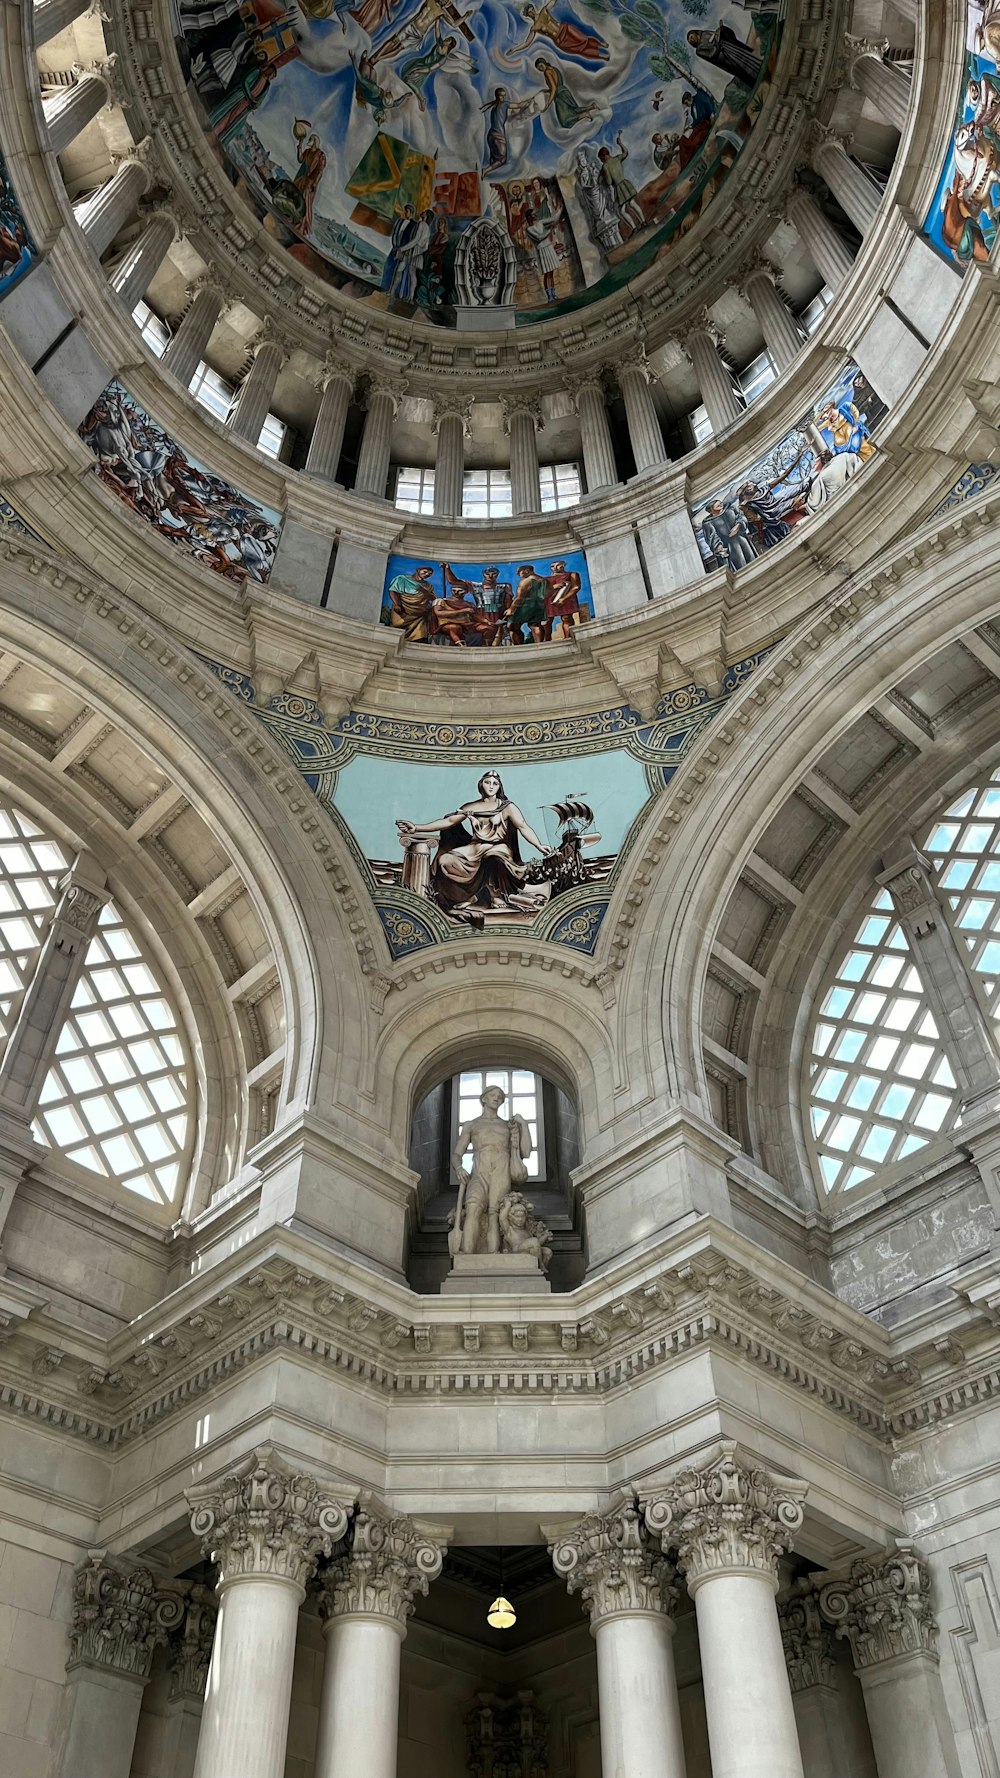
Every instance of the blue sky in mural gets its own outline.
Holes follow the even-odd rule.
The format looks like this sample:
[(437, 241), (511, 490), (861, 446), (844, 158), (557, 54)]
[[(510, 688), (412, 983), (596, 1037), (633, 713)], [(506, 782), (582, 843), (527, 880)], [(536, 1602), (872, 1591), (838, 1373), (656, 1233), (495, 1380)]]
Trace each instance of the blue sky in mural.
[(997, 232), (995, 212), (1000, 203), (1000, 83), (997, 72), (1000, 55), (1000, 3), (996, 0), (968, 0), (967, 54), (961, 77), (955, 125), (944, 170), (925, 224), (925, 232), (938, 249), (961, 268), (988, 260)]

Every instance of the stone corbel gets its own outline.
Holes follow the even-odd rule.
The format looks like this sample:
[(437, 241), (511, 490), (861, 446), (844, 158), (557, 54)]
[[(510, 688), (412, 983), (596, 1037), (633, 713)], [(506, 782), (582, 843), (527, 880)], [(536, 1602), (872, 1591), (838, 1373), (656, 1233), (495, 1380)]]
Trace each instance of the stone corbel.
[(656, 640), (638, 637), (617, 645), (609, 642), (594, 650), (594, 657), (605, 670), (623, 701), (637, 711), (644, 722), (655, 720), (663, 693), (665, 679), (669, 680), (677, 669), (685, 679), (684, 669), (672, 649)]

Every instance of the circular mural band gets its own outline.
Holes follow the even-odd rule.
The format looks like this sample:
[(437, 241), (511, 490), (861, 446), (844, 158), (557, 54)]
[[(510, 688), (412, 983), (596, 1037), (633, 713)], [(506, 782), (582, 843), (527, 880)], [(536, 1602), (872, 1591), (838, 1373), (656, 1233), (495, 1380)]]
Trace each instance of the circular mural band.
[(228, 175), (267, 229), (298, 261), (348, 294), (400, 314), (422, 311), (442, 325), (510, 326), (565, 313), (617, 290), (660, 257), (697, 220), (732, 168), (760, 115), (777, 60), (786, 0), (759, 7), (728, 0), (491, 0), (464, 6), (457, 0), (175, 0), (177, 39), (184, 72)]

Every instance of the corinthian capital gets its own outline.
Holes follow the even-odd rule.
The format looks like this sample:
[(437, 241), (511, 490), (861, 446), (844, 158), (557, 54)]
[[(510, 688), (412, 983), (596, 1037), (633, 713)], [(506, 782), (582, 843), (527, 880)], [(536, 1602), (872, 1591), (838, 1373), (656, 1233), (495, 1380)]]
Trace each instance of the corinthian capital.
[(777, 1588), (777, 1559), (788, 1550), (803, 1520), (804, 1482), (771, 1472), (743, 1455), (734, 1441), (721, 1441), (717, 1455), (703, 1467), (682, 1469), (663, 1492), (645, 1503), (645, 1518), (649, 1530), (660, 1535), (664, 1548), (674, 1545), (690, 1591), (709, 1576), (725, 1571), (766, 1575)]
[(269, 1446), (259, 1447), (241, 1464), (217, 1481), (187, 1490), (193, 1532), (201, 1538), (204, 1554), (219, 1565), (222, 1583), (255, 1575), (286, 1579), (304, 1588), (320, 1555), (329, 1555), (348, 1527), (348, 1507), (326, 1491), (314, 1477), (293, 1473)]
[(93, 1552), (74, 1577), (73, 1612), (69, 1669), (82, 1665), (95, 1666), (145, 1681), (149, 1676), (153, 1652), (158, 1643), (164, 1642), (184, 1617), (184, 1591), (177, 1583), (162, 1582), (152, 1569), (122, 1558), (107, 1557), (103, 1552)]
[(199, 1583), (191, 1587), (185, 1602), (183, 1620), (177, 1630), (170, 1636), (168, 1646), (168, 1662), (171, 1700), (186, 1698), (198, 1700), (204, 1699), (218, 1612), (217, 1604), (211, 1589)]
[(516, 415), (527, 415), (537, 432), (543, 428), (544, 423), (541, 402), (537, 397), (525, 391), (515, 391), (502, 397), (501, 402), (505, 433), (510, 434), (512, 422)]
[(673, 1564), (661, 1553), (647, 1531), (640, 1507), (628, 1500), (605, 1514), (586, 1515), (572, 1533), (548, 1546), (556, 1572), (565, 1579), (570, 1593), (578, 1592), (594, 1627), (607, 1618), (620, 1613), (655, 1612), (672, 1615), (679, 1591)]
[(792, 1693), (804, 1691), (820, 1685), (834, 1686), (836, 1677), (836, 1664), (831, 1630), (823, 1620), (816, 1592), (810, 1581), (797, 1582), (788, 1598), (779, 1603), (778, 1611), (782, 1640)]
[(930, 1600), (931, 1582), (926, 1562), (911, 1545), (901, 1544), (895, 1553), (879, 1561), (860, 1560), (852, 1566), (848, 1579), (831, 1581), (819, 1590), (819, 1606), (825, 1620), (833, 1626), (838, 1636), (848, 1636), (857, 1668), (864, 1669), (904, 1655), (922, 1654), (937, 1658), (938, 1628)]
[(325, 1577), (320, 1611), (328, 1621), (352, 1615), (372, 1615), (393, 1621), (402, 1629), (413, 1611), (416, 1594), (427, 1595), (430, 1581), (440, 1575), (445, 1549), (422, 1534), (414, 1522), (404, 1515), (390, 1516), (379, 1511), (372, 1500), (364, 1501), (353, 1520), (350, 1552), (335, 1559)]

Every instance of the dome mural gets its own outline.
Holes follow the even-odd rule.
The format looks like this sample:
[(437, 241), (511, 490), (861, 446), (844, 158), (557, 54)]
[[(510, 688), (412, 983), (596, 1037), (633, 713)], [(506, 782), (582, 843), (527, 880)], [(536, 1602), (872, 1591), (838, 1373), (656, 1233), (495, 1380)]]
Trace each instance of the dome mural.
[(609, 295), (654, 263), (698, 219), (735, 164), (763, 108), (780, 45), (785, 0), (760, 8), (729, 0), (487, 0), (464, 7), (459, 0), (180, 0), (177, 44), (186, 79), (229, 177), (268, 229), (300, 263), (348, 294), (396, 314), (423, 311), (437, 324), (496, 327), (543, 320)]

